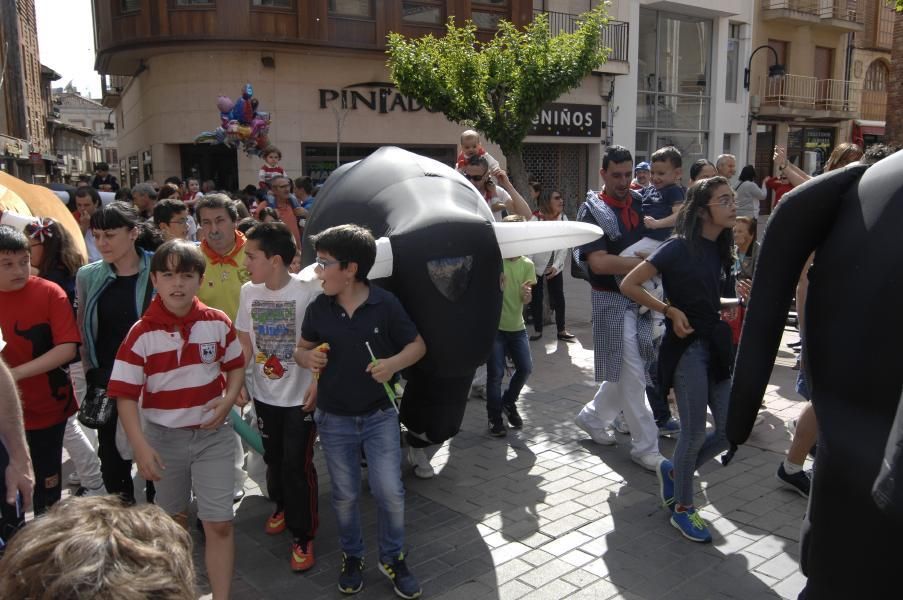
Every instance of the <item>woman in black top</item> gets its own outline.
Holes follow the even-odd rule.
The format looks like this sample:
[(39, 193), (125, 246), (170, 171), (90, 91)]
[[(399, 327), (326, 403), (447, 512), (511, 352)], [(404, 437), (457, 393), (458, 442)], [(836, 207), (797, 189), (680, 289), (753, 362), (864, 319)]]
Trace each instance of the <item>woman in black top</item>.
[[(91, 230), (102, 259), (79, 269), (76, 280), (78, 300), (78, 320), (82, 335), (82, 355), (88, 386), (105, 388), (108, 383), (117, 351), (129, 330), (148, 306), (153, 290), (149, 277), (151, 253), (145, 249), (154, 245), (155, 241), (146, 224), (142, 222), (134, 206), (116, 201), (99, 209), (91, 216)], [(99, 451), (104, 484), (110, 493), (119, 494), (132, 503), (135, 499), (131, 473), (131, 461), (123, 458), (116, 447), (117, 416), (115, 412), (109, 422), (98, 429)], [(148, 487), (148, 501), (152, 500), (152, 486)]]
[[(711, 542), (711, 535), (693, 505), (693, 474), (697, 468), (727, 448), (724, 431), (730, 388), (730, 328), (720, 319), (721, 291), (731, 279), (734, 261), (732, 229), (736, 219), (736, 203), (734, 193), (724, 177), (713, 177), (699, 182), (690, 188), (686, 201), (680, 211), (673, 236), (625, 277), (621, 285), (621, 293), (642, 305), (663, 313), (668, 320), (659, 358), (659, 373), (665, 390), (673, 380), (681, 421), (681, 432), (672, 462), (664, 459), (657, 470), (663, 502), (672, 510), (671, 523), (688, 539), (699, 542)], [(648, 293), (641, 285), (659, 272), (662, 277), (665, 295), (671, 303), (664, 303)], [(715, 422), (715, 430), (706, 434), (706, 407), (711, 407)]]

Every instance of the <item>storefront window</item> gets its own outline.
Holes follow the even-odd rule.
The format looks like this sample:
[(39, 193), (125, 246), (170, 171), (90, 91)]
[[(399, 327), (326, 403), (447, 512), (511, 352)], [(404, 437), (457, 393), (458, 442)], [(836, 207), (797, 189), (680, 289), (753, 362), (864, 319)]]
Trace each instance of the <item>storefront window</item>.
[(140, 8), (141, 0), (120, 0), (120, 13), (137, 12)]
[(190, 6), (199, 5), (210, 5), (214, 4), (214, 0), (176, 0), (175, 5), (178, 7)]
[(345, 16), (373, 18), (372, 0), (329, 0), (328, 4), (329, 14), (337, 16)]
[(293, 0), (252, 0), (252, 6), (259, 7), (263, 7), (282, 8), (289, 9), (293, 8)]
[(809, 174), (821, 173), (828, 158), (833, 149), (836, 129), (829, 127), (790, 127), (788, 132), (787, 149), (788, 159)]
[[(647, 156), (663, 145), (675, 145), (684, 155), (684, 162), (688, 163), (707, 155), (711, 95), (710, 64), (712, 49), (712, 24), (710, 20), (641, 9), (639, 33), (639, 91), (637, 101), (637, 154)], [(654, 141), (655, 147), (648, 147)]]
[(416, 1), (406, 1), (402, 2), (402, 20), (407, 23), (441, 25), (445, 22), (444, 0), (420, 0)]

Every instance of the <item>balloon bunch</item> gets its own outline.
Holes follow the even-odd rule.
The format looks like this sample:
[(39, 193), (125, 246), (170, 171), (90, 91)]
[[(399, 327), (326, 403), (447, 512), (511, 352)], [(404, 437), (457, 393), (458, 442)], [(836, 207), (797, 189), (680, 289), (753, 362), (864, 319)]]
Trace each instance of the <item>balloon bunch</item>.
[(244, 86), (241, 96), (234, 103), (228, 96), (220, 96), (217, 101), (217, 107), (220, 111), (221, 125), (212, 131), (206, 131), (196, 136), (195, 143), (224, 144), (233, 148), (241, 148), (248, 155), (263, 156), (263, 151), (269, 146), (268, 135), (270, 120), (269, 113), (258, 111), (258, 99), (253, 98), (253, 89), (250, 83)]

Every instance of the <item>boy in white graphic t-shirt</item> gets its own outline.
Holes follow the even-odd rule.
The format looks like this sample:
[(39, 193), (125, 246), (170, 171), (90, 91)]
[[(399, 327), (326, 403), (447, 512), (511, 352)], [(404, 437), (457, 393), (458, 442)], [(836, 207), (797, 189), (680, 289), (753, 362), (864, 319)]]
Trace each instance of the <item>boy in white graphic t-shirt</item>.
[(313, 448), (316, 437), (316, 427), (312, 415), (316, 400), (307, 400), (307, 390), (312, 380), (312, 372), (294, 363), (293, 354), (301, 335), (301, 325), (308, 304), (322, 292), (319, 280), (303, 281), (291, 275), (289, 268), (297, 252), (293, 234), (282, 222), (258, 224), (246, 233), (245, 265), (252, 280), (241, 287), (236, 327), (247, 363), (251, 365), (255, 408), (263, 441), (268, 496), (276, 503), (275, 511), (265, 524), (266, 533), (276, 535), (288, 528), (293, 536), (290, 564), (292, 571), (306, 571), (315, 564), (313, 544), (318, 524), (318, 482), (313, 460)]

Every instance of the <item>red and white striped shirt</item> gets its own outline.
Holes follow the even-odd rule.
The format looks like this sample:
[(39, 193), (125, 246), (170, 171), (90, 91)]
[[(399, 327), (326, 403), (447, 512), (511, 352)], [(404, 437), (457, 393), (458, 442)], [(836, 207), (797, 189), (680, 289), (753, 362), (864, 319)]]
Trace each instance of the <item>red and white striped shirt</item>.
[(138, 400), (140, 396), (144, 417), (149, 421), (162, 426), (173, 428), (196, 427), (210, 418), (210, 411), (203, 411), (204, 404), (221, 396), (225, 388), (224, 372), (243, 368), (244, 362), (240, 345), (230, 319), (221, 311), (206, 306), (195, 298), (193, 307), (186, 316), (179, 318), (168, 311), (157, 296), (140, 320), (132, 327), (117, 354), (107, 391), (108, 397)]

